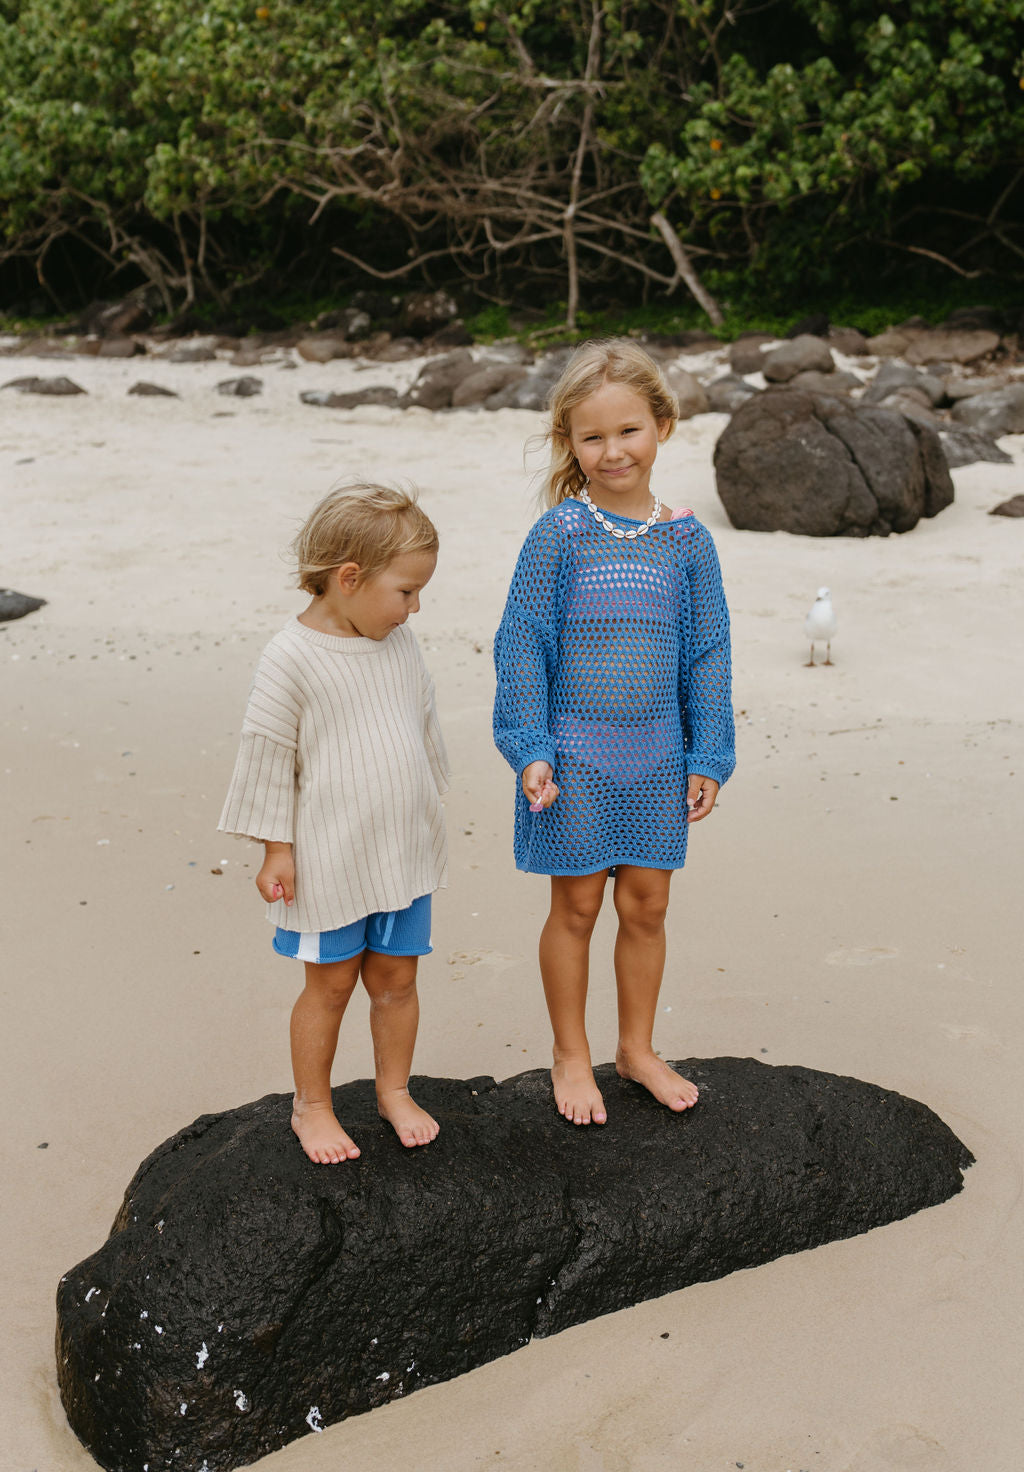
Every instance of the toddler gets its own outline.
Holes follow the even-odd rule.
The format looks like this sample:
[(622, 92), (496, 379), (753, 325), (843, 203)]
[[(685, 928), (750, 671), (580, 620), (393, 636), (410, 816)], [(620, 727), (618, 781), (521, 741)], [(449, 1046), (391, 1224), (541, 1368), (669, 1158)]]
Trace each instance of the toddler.
[(438, 542), (435, 528), (410, 494), (376, 485), (352, 485), (329, 494), (314, 510), (294, 542), (299, 586), (312, 600), (266, 647), (254, 676), (234, 772), (219, 828), (264, 841), (265, 857), (255, 882), (275, 926), (273, 949), (304, 964), (305, 984), (291, 1014), (291, 1049), (295, 1088), (292, 1128), (312, 1162), (336, 1164), (359, 1157), (360, 1151), (333, 1114), (330, 1077), (342, 1016), (360, 978), (369, 996), (378, 1107), (406, 1147), (427, 1144), (440, 1127), (409, 1095), (408, 1082), (418, 1022), (417, 957), (430, 953), (431, 892), (446, 885), (446, 839), (440, 795), (447, 787), (447, 760), (435, 710), (432, 684), (407, 618), (419, 610), (419, 596), (435, 570)]

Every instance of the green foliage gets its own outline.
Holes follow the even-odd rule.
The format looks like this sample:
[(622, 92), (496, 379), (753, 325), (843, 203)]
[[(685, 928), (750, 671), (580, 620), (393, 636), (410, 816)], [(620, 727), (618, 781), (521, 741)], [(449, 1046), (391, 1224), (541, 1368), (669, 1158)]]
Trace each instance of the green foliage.
[[(762, 279), (838, 283), (849, 264), (836, 256), (837, 248), (856, 242), (913, 241), (909, 217), (930, 211), (932, 238), (919, 243), (953, 256), (973, 237), (974, 256), (962, 269), (999, 259), (1003, 267), (1024, 254), (986, 218), (996, 197), (1024, 162), (1024, 113), (1019, 92), (1024, 83), (1024, 0), (903, 0), (886, 7), (860, 0), (794, 0), (786, 7), (806, 23), (807, 42), (787, 60), (764, 63), (757, 23), (729, 28), (706, 50), (701, 77), (690, 90), (688, 110), (673, 148), (653, 144), (643, 165), (643, 181), (654, 204), (675, 193), (692, 213), (691, 234), (711, 240), (722, 255), (745, 256)], [(725, 7), (711, 0), (697, 7), (706, 37), (723, 15)], [(985, 185), (985, 207), (972, 206), (971, 186)]]
[(407, 283), (463, 273), (498, 304), (566, 294), (566, 223), (570, 216), (583, 278), (603, 297), (642, 275), (647, 295), (674, 279), (674, 266), (648, 218), (655, 207), (667, 214), (707, 283), (724, 297), (764, 303), (875, 284), (881, 272), (1019, 274), (1023, 254), (1017, 181), (1024, 164), (1024, 0), (613, 0), (267, 0), (0, 0), (0, 261), (24, 259), (41, 281), (93, 253), (108, 289), (151, 281), (170, 312), (203, 300), (222, 305), (264, 283), (314, 294), (362, 269)]

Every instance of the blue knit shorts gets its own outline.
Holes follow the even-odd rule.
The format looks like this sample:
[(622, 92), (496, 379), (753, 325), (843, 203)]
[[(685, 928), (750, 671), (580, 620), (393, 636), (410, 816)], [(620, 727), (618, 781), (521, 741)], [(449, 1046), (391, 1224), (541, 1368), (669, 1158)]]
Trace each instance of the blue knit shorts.
[(431, 895), (427, 894), (415, 899), (406, 909), (390, 912), (376, 912), (340, 928), (318, 933), (300, 932), (276, 928), (272, 944), (278, 954), (314, 963), (325, 964), (349, 960), (367, 950), (392, 957), (430, 955)]

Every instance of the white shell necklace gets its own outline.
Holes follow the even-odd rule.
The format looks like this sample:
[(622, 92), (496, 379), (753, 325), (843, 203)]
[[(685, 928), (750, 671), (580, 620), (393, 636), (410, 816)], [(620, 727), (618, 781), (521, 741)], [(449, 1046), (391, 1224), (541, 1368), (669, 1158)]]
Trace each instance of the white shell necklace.
[(595, 505), (588, 492), (589, 480), (585, 480), (577, 494), (590, 511), (595, 520), (599, 525), (618, 539), (633, 540), (646, 533), (661, 517), (662, 503), (655, 493), (651, 493), (654, 497), (654, 507), (651, 514), (644, 523), (634, 529), (626, 530), (616, 525)]

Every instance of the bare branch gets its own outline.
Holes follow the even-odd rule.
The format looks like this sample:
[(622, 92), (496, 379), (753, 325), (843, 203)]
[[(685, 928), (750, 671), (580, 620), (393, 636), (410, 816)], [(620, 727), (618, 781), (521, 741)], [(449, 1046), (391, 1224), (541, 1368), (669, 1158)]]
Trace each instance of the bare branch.
[(715, 326), (721, 326), (724, 321), (724, 317), (719, 306), (703, 286), (677, 234), (665, 216), (661, 211), (655, 211), (651, 217), (651, 222), (661, 234), (676, 266), (678, 274)]

